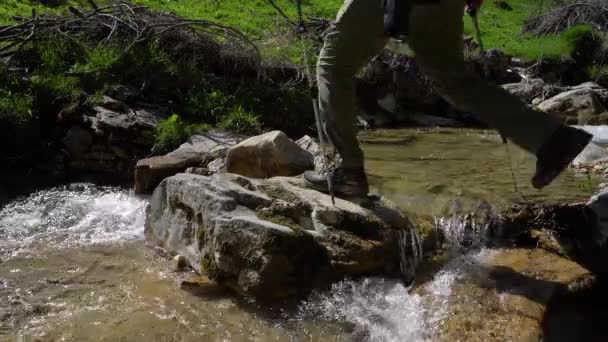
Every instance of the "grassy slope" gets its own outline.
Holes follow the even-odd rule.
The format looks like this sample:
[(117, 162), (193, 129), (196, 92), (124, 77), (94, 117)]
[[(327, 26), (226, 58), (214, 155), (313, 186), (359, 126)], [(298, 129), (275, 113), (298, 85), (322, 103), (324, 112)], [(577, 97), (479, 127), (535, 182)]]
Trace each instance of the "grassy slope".
[[(571, 35), (563, 34), (558, 37), (553, 36), (539, 37), (530, 37), (521, 33), (522, 26), (531, 13), (537, 13), (538, 9), (535, 5), (536, 1), (526, 0), (507, 0), (513, 9), (509, 11), (498, 8), (491, 0), (487, 0), (484, 4), (480, 13), (480, 28), (482, 32), (482, 39), (487, 48), (498, 48), (504, 50), (507, 54), (519, 57), (528, 60), (532, 60), (541, 57), (558, 58), (570, 56), (574, 49), (575, 45), (571, 38)], [(465, 32), (472, 35), (474, 34), (472, 20), (466, 16), (465, 21)]]
[[(185, 17), (213, 20), (239, 28), (256, 39), (262, 39), (262, 50), (266, 56), (283, 56), (296, 61), (302, 48), (296, 43), (288, 41), (280, 33), (283, 28), (276, 12), (266, 0), (181, 0), (177, 1), (155, 0), (131, 0), (135, 3), (149, 6), (158, 10), (167, 9)], [(501, 10), (489, 0), (484, 5), (481, 12), (480, 23), (486, 48), (500, 48), (509, 54), (530, 60), (540, 57), (560, 58), (571, 54), (574, 45), (566, 36), (533, 38), (520, 35), (522, 23), (534, 10), (535, 0), (508, 0), (514, 11)], [(320, 17), (333, 18), (344, 0), (304, 0), (303, 11), (307, 14)], [(0, 7), (0, 23), (10, 22), (12, 15), (29, 15), (31, 9), (30, 0), (1, 0), (7, 4)], [(296, 18), (296, 12), (293, 0), (274, 0), (290, 18)], [(469, 34), (473, 34), (473, 27), (470, 18), (465, 18), (465, 31)], [(52, 9), (36, 6), (39, 11), (60, 12), (65, 8)], [(69, 0), (71, 4), (85, 3), (85, 0)]]

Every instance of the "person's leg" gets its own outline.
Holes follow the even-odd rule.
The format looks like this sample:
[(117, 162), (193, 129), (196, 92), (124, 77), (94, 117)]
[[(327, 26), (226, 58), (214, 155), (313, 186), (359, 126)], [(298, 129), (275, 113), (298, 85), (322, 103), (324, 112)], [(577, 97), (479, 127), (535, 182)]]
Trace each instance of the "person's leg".
[(355, 93), (354, 76), (386, 43), (383, 32), (383, 13), (382, 0), (349, 0), (344, 5), (337, 18), (335, 27), (327, 35), (317, 63), (317, 76), (319, 92), (319, 107), (321, 115), (324, 120), (327, 133), (343, 159), (342, 166), (350, 168), (363, 166), (363, 155), (356, 138), (357, 130), (355, 124)]
[[(368, 188), (363, 168), (364, 157), (356, 137), (357, 131), (355, 124), (355, 91), (354, 76), (369, 60), (383, 48), (386, 43), (383, 28), (383, 13), (382, 0), (347, 0), (338, 16), (335, 25), (327, 34), (317, 62), (317, 77), (319, 93), (319, 108), (324, 127), (329, 139), (342, 158), (342, 163), (336, 171), (334, 189), (339, 195), (366, 195)], [(327, 189), (326, 175), (321, 174), (305, 173), (304, 178), (309, 185), (323, 191)]]
[[(587, 143), (589, 137), (579, 132), (570, 132), (571, 128), (563, 128), (557, 117), (530, 109), (518, 98), (498, 86), (487, 83), (476, 74), (467, 70), (464, 63), (463, 50), (463, 16), (464, 0), (440, 0), (433, 4), (414, 4), (411, 14), (409, 43), (423, 72), (433, 81), (436, 88), (443, 96), (457, 108), (477, 114), (490, 125), (517, 145), (538, 156), (537, 173), (533, 182), (537, 188), (545, 186), (574, 158)], [(556, 152), (547, 146), (567, 135), (569, 140), (563, 142), (565, 150)]]
[(468, 71), (465, 67), (463, 52), (463, 18), (464, 0), (442, 0), (434, 4), (413, 5), (412, 12), (409, 42), (416, 55), (416, 59), (422, 70), (434, 83), (435, 88), (450, 102), (456, 107), (476, 114), (516, 144), (533, 153), (537, 152), (542, 144), (559, 126), (559, 121), (555, 117), (529, 109), (523, 102), (498, 86), (492, 85), (482, 80), (476, 73)]

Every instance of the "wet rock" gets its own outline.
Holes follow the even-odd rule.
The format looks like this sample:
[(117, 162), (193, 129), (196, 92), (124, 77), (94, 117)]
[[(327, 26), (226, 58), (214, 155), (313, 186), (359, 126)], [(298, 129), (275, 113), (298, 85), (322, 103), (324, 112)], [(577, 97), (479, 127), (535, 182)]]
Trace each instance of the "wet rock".
[(579, 263), (583, 267), (597, 275), (608, 275), (608, 265), (603, 261), (608, 258), (607, 227), (604, 222), (608, 212), (608, 193), (600, 193), (592, 198), (588, 203), (582, 203), (551, 205), (533, 205), (515, 206), (508, 211), (502, 213), (500, 219), (496, 222), (501, 232), (514, 239), (515, 244), (540, 247)]
[(274, 131), (250, 138), (229, 149), (227, 153), (226, 164), (226, 168), (227, 172), (255, 178), (265, 178), (277, 176), (292, 176), (300, 174), (307, 170), (314, 169), (314, 158), (312, 154), (302, 148), (281, 131)]
[(229, 148), (235, 145), (243, 138), (234, 134), (222, 131), (210, 131), (193, 135), (189, 140), (174, 151), (162, 156), (158, 156), (139, 160), (135, 168), (135, 184), (134, 191), (137, 193), (149, 193), (165, 178), (184, 171), (190, 167), (200, 167), (206, 162), (221, 157), (225, 156)]
[(182, 255), (176, 255), (173, 260), (174, 264), (174, 268), (179, 271), (180, 271), (184, 269), (188, 266), (188, 262), (186, 258)]
[(170, 252), (184, 255), (190, 264), (198, 273), (206, 275), (242, 294), (264, 300), (277, 300), (297, 297), (308, 294), (310, 290), (344, 278), (368, 275), (400, 275), (399, 239), (403, 238), (408, 247), (411, 242), (412, 223), (399, 212), (377, 199), (368, 199), (364, 206), (338, 199), (334, 207), (329, 196), (303, 187), (301, 179), (281, 177), (263, 180), (247, 178), (233, 174), (218, 174), (208, 177), (185, 174), (178, 174), (163, 181), (154, 191), (146, 220), (145, 233), (147, 238)]
[(93, 137), (91, 133), (87, 130), (81, 127), (77, 126), (72, 126), (68, 131), (63, 139), (63, 142), (66, 147), (72, 158), (79, 158), (88, 150), (91, 145), (93, 141)]
[(429, 340), (439, 341), (541, 341), (543, 336), (542, 322), (548, 310), (548, 303), (569, 283), (587, 272), (584, 268), (565, 258), (538, 248), (506, 248), (482, 252), (474, 257), (462, 258), (457, 268), (457, 279), (466, 279), (466, 281), (455, 281), (447, 292), (449, 297), (445, 299), (444, 307), (434, 310), (446, 310), (445, 318), (438, 327), (439, 333)]
[(538, 104), (537, 108), (542, 111), (547, 112), (553, 112), (568, 117), (572, 117), (577, 119), (578, 124), (585, 124), (590, 121), (593, 117), (606, 111), (602, 104), (598, 95), (592, 88), (582, 87), (584, 88), (574, 88), (568, 91), (555, 96)]
[(182, 281), (180, 285), (181, 289), (189, 292), (196, 296), (210, 298), (215, 298), (227, 295), (229, 293), (229, 289), (214, 281), (205, 276), (197, 275), (193, 275)]

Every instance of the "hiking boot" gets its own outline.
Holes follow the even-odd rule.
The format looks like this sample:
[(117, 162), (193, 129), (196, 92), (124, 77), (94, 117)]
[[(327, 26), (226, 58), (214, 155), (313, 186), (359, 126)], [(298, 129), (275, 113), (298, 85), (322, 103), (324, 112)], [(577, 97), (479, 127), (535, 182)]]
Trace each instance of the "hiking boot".
[(537, 155), (536, 170), (535, 174), (532, 179), (532, 185), (537, 189), (541, 189), (550, 184), (578, 155), (592, 139), (592, 135), (582, 130), (567, 126), (562, 124), (555, 132), (541, 147)]
[(345, 168), (339, 167), (334, 169), (322, 171), (306, 171), (303, 175), (304, 182), (306, 186), (315, 190), (326, 193), (330, 193), (329, 188), (328, 177), (331, 181), (332, 189), (335, 195), (339, 197), (363, 197), (367, 195), (369, 190), (368, 185), (367, 178), (363, 167), (357, 168)]

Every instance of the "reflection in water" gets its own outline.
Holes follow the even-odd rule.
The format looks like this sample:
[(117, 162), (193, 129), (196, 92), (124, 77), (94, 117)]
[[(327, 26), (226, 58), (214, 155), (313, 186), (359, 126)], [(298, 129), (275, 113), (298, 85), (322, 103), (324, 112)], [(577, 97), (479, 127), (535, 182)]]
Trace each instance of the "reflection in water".
[[(404, 209), (418, 213), (436, 216), (445, 216), (447, 211), (452, 210), (454, 199), (458, 199), (465, 213), (473, 210), (482, 202), (488, 202), (496, 206), (503, 206), (514, 201), (523, 201), (521, 192), (529, 201), (575, 201), (588, 199), (591, 194), (580, 185), (584, 180), (569, 170), (551, 185), (541, 191), (535, 190), (530, 184), (535, 162), (532, 156), (513, 145), (509, 146), (510, 157), (498, 134), (491, 131), (467, 130), (423, 130), (405, 129), (395, 130), (372, 131), (363, 135), (363, 141), (374, 141), (363, 145), (366, 158), (366, 164), (373, 190), (392, 200)], [(512, 168), (521, 194), (515, 192), (511, 173)], [(404, 139), (411, 136), (409, 144), (392, 144), (397, 139)]]

